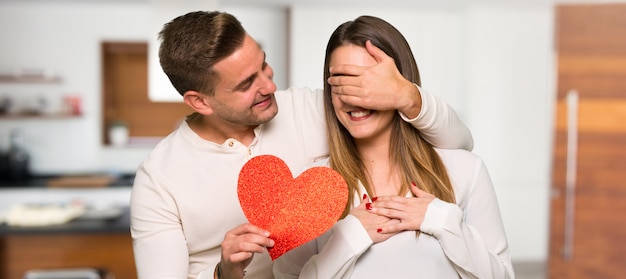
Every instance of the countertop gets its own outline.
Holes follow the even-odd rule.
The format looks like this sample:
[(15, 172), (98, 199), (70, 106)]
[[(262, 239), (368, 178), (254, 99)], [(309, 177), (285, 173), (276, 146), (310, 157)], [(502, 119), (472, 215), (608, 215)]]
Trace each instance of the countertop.
[(29, 177), (19, 181), (12, 181), (4, 178), (0, 179), (0, 188), (20, 188), (43, 187), (47, 187), (51, 182), (59, 179), (65, 177), (88, 177), (90, 176), (95, 177), (110, 176), (111, 178), (110, 183), (108, 183), (107, 187), (131, 186), (134, 180), (134, 174), (118, 174), (114, 175), (100, 174), (67, 175), (60, 174), (42, 174), (38, 175), (33, 175)]
[[(132, 177), (122, 177), (105, 187), (47, 187), (48, 177), (38, 177), (18, 186), (14, 185), (10, 187), (0, 186), (0, 235), (17, 234), (60, 233), (119, 232), (129, 232), (130, 226), (129, 208), (132, 183)], [(11, 208), (16, 205), (23, 204), (65, 204), (78, 201), (86, 205), (88, 212), (97, 214), (87, 214), (62, 225), (35, 226), (10, 226), (2, 221)]]
[(130, 229), (130, 216), (128, 207), (124, 207), (121, 215), (114, 218), (106, 219), (83, 219), (79, 218), (64, 224), (36, 227), (19, 227), (9, 226), (5, 224), (0, 225), (0, 236), (5, 235), (18, 234), (22, 235), (27, 234), (53, 234), (88, 233), (129, 233)]

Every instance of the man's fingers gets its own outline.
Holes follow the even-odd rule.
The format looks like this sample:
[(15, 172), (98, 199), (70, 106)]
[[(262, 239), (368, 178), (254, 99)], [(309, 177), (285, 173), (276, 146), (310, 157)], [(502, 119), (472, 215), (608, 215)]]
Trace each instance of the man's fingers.
[(235, 253), (230, 255), (229, 257), (229, 261), (233, 263), (238, 263), (243, 262), (251, 258), (254, 254), (251, 252), (238, 252), (240, 253)]
[[(273, 247), (274, 241), (269, 238), (269, 234), (261, 233), (262, 234), (256, 233), (246, 233), (238, 236), (239, 240), (239, 245), (238, 249), (241, 251), (262, 252), (262, 247), (260, 250), (255, 247), (250, 246), (251, 244), (256, 246), (267, 247)], [(265, 232), (263, 229), (261, 232)]]
[(235, 235), (240, 235), (248, 233), (263, 235), (267, 237), (271, 234), (267, 231), (260, 228), (249, 223), (247, 223), (238, 226), (232, 230), (227, 233), (237, 236)]
[(329, 68), (329, 70), (331, 77), (354, 76), (358, 76), (362, 75), (365, 70), (367, 69), (366, 67), (348, 64), (343, 64), (339, 65), (336, 65)]
[(380, 49), (372, 44), (370, 40), (367, 40), (365, 45), (368, 52), (376, 61), (380, 63), (381, 62), (386, 58), (389, 58), (389, 56), (384, 52)]
[(270, 233), (262, 229), (251, 224), (242, 224), (227, 233), (223, 243), (222, 244), (222, 251), (230, 258), (234, 257), (238, 259), (246, 259), (245, 253), (262, 253), (268, 247), (274, 247), (274, 240), (269, 238)]

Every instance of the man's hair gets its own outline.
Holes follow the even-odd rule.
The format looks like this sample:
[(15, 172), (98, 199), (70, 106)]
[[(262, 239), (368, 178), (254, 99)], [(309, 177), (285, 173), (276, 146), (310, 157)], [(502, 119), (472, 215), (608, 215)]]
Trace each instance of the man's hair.
[[(405, 195), (411, 192), (409, 184), (414, 181), (419, 188), (447, 202), (455, 202), (454, 191), (443, 163), (431, 144), (425, 141), (414, 127), (405, 121), (396, 113), (392, 121), (392, 131), (390, 147), (390, 159), (395, 168), (399, 170), (402, 185), (397, 195)], [(401, 74), (408, 80), (420, 86), (420, 77), (417, 65), (409, 45), (405, 38), (397, 29), (387, 22), (379, 18), (370, 16), (361, 16), (354, 20), (343, 23), (332, 34), (327, 45), (325, 56), (324, 75), (325, 82), (330, 77), (329, 66), (332, 52), (340, 46), (349, 45), (365, 47), (366, 41), (370, 41), (394, 60)], [(349, 132), (339, 121), (333, 107), (331, 86), (324, 82), (324, 97), (325, 115), (328, 130), (327, 141), (329, 146), (330, 166), (341, 174), (345, 178), (351, 193), (358, 193), (358, 198), (362, 195), (359, 191), (358, 182), (360, 181), (369, 195), (373, 197), (373, 186), (370, 182), (369, 175), (358, 152), (353, 138)], [(342, 217), (346, 216), (351, 210), (355, 196), (351, 194)]]
[(178, 17), (165, 24), (158, 36), (161, 42), (159, 49), (159, 60), (162, 68), (172, 84), (181, 95), (190, 90), (196, 91), (209, 95), (214, 95), (215, 84), (219, 81), (219, 74), (213, 70), (214, 65), (230, 55), (242, 45), (246, 35), (246, 31), (238, 20), (231, 14), (215, 11), (211, 12), (195, 11)]

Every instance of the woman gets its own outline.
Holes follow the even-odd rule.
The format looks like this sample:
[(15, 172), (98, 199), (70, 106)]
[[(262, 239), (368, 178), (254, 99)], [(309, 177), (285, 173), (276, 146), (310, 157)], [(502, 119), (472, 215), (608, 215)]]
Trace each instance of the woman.
[[(465, 150), (447, 150), (435, 148), (424, 140), (417, 130), (411, 128), (395, 110), (376, 111), (344, 104), (330, 86), (325, 85), (325, 106), (330, 154), (323, 162), (343, 175), (354, 195), (350, 197), (341, 219), (331, 230), (314, 240), (291, 251), (276, 260), (273, 271), (277, 278), (514, 278), (508, 246), (494, 190), (487, 170), (480, 158)], [(392, 58), (404, 77), (420, 85), (419, 72), (410, 47), (400, 32), (384, 20), (369, 16), (363, 16), (340, 25), (331, 36), (327, 45), (324, 78), (348, 78), (360, 69), (341, 66), (348, 64), (371, 66), (380, 58), (370, 56), (365, 48), (377, 48)]]

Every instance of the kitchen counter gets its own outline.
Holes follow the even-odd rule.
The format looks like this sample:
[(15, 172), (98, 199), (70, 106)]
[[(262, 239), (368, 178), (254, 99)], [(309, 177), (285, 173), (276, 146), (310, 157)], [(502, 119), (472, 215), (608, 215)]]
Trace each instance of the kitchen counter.
[(15, 226), (10, 226), (6, 224), (0, 225), (0, 236), (4, 235), (15, 234), (25, 235), (26, 234), (64, 234), (87, 233), (117, 233), (121, 232), (126, 233), (130, 231), (130, 216), (128, 207), (123, 207), (121, 210), (121, 214), (112, 218), (89, 219), (79, 218), (64, 224), (43, 226), (30, 226), (25, 227)]
[[(88, 188), (59, 188), (37, 187), (0, 188), (0, 234), (35, 233), (57, 233), (80, 232), (129, 232), (129, 215), (130, 195), (132, 186), (116, 186), (114, 187)], [(20, 204), (25, 205), (67, 204), (74, 202), (81, 202), (87, 210), (85, 215), (65, 224), (35, 227), (25, 227), (9, 226), (2, 221), (12, 207)]]
[(38, 186), (10, 188), (0, 188), (0, 212), (4, 212), (15, 204), (30, 204), (63, 203), (79, 201), (92, 208), (103, 209), (122, 208), (118, 215), (90, 215), (88, 219), (82, 216), (72, 221), (58, 225), (20, 227), (4, 224), (0, 225), (0, 278), (19, 279), (29, 270), (44, 268), (65, 268), (86, 267), (97, 268), (108, 271), (116, 278), (137, 279), (132, 247), (129, 210), (131, 185), (93, 188), (53, 188)]
[[(0, 189), (5, 188), (20, 188), (43, 187), (47, 187), (53, 181), (63, 177), (71, 177), (73, 176), (58, 175), (54, 174), (52, 175), (34, 175), (25, 179), (21, 181), (12, 181), (4, 179), (0, 179)], [(134, 174), (120, 174), (118, 175), (111, 175), (112, 179), (108, 184), (103, 186), (109, 187), (131, 186), (134, 180)], [(102, 176), (104, 175), (92, 174), (92, 176)], [(82, 175), (86, 177), (90, 175)]]

